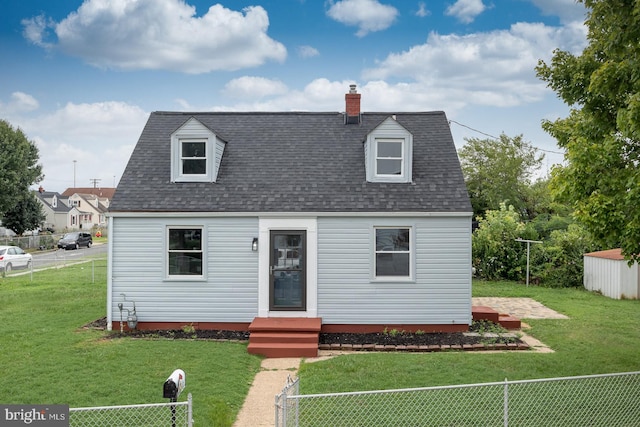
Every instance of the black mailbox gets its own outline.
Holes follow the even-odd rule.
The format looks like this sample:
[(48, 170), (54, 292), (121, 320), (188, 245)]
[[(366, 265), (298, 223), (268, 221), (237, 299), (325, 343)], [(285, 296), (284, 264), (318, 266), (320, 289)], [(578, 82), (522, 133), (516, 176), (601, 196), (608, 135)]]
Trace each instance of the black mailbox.
[(175, 402), (181, 392), (185, 386), (185, 373), (180, 369), (176, 369), (171, 375), (165, 382), (163, 386), (163, 397), (168, 398)]
[(163, 397), (166, 398), (173, 399), (177, 399), (178, 395), (178, 389), (177, 384), (175, 384), (172, 380), (168, 379), (164, 384), (163, 389)]

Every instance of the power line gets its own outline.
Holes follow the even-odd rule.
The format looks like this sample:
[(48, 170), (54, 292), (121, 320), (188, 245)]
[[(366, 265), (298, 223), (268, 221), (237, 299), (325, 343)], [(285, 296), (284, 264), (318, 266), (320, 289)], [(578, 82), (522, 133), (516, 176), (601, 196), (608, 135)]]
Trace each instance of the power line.
[[(473, 128), (469, 126), (465, 125), (454, 120), (449, 119), (449, 124), (454, 123), (460, 126), (468, 129), (472, 131), (489, 137), (496, 140), (499, 140), (499, 138), (492, 135)], [(549, 150), (544, 149), (537, 147), (536, 148), (536, 149), (544, 152), (561, 155), (564, 155), (565, 153)]]

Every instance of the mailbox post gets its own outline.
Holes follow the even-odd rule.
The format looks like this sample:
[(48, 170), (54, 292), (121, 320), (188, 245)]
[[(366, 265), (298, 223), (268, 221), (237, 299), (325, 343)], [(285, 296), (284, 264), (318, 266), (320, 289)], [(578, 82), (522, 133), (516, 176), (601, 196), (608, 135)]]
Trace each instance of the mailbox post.
[[(185, 387), (185, 375), (184, 371), (180, 369), (176, 369), (169, 377), (165, 382), (163, 386), (163, 398), (169, 398), (172, 403), (177, 401), (179, 395)], [(172, 420), (171, 426), (175, 427), (175, 423), (176, 419), (175, 414), (175, 405), (171, 405)]]

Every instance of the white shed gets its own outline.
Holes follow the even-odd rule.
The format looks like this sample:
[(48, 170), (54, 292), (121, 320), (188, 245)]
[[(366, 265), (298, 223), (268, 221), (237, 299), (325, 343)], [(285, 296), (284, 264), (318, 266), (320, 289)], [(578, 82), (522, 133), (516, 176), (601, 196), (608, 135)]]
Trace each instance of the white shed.
[(600, 292), (604, 295), (616, 299), (638, 299), (640, 296), (640, 277), (638, 263), (634, 263), (630, 267), (619, 249), (614, 249), (589, 253), (584, 255), (584, 286), (587, 290)]

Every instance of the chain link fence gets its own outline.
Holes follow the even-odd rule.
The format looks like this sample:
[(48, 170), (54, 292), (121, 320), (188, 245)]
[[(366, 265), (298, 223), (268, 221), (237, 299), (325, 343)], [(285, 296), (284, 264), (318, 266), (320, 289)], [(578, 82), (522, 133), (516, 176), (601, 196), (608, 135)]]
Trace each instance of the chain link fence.
[(276, 426), (354, 426), (516, 426), (520, 427), (559, 426), (640, 426), (640, 406), (637, 401), (640, 394), (640, 372), (519, 381), (411, 389), (308, 395), (298, 395), (298, 384), (284, 386), (283, 393), (276, 397)]
[(69, 427), (164, 427), (168, 426), (175, 427), (192, 427), (193, 423), (192, 416), (192, 397), (190, 393), (186, 402), (181, 402), (116, 406), (73, 408), (69, 408)]
[[(28, 276), (32, 282), (36, 274), (47, 272), (46, 273), (62, 277), (67, 276), (73, 276), (74, 279), (83, 280), (90, 283), (95, 283), (98, 278), (106, 277), (107, 263), (106, 248), (104, 253), (87, 255), (84, 250), (76, 251), (67, 251), (60, 249), (33, 256), (26, 264), (23, 260), (19, 263), (14, 260), (0, 260), (0, 278), (16, 276)], [(11, 264), (10, 268), (7, 268), (7, 264)]]
[[(287, 376), (287, 382), (281, 394), (276, 395), (275, 400), (275, 426), (298, 425), (297, 414), (297, 405), (298, 401), (294, 399), (289, 400), (291, 397), (299, 394), (299, 377), (292, 381), (291, 376)], [(289, 423), (288, 420), (292, 420)]]

